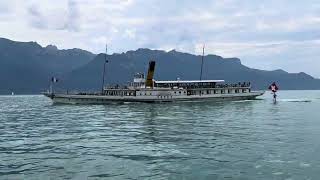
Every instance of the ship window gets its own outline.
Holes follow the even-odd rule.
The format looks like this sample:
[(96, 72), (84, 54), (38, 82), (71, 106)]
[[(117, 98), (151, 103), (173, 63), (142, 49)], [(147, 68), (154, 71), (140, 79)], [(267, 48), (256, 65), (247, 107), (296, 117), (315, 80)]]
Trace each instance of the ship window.
[(231, 91), (232, 90), (228, 89), (228, 93), (231, 93)]
[(181, 94), (181, 91), (179, 91), (179, 94)]
[(144, 94), (147, 95), (147, 93)]
[(152, 94), (153, 93), (150, 93), (150, 97)]
[(142, 93), (139, 94), (142, 95)]
[(210, 92), (211, 91), (207, 90), (207, 94), (210, 94)]

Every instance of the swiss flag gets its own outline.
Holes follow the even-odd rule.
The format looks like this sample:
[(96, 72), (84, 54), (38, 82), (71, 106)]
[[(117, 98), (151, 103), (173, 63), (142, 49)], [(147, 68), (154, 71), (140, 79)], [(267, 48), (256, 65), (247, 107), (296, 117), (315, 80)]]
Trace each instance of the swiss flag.
[(277, 92), (279, 88), (278, 87), (274, 81), (269, 87), (269, 91), (270, 90), (273, 92)]

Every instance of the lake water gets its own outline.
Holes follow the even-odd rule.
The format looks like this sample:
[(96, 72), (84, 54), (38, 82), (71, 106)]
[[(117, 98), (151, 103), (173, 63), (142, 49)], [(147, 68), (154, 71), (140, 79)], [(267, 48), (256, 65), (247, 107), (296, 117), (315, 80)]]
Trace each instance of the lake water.
[(50, 100), (42, 96), (0, 96), (0, 179), (162, 179), (285, 179), (290, 180), (319, 179), (320, 175), (320, 91), (281, 91), (278, 96), (279, 100), (277, 104), (272, 103), (272, 94), (266, 93), (260, 100), (228, 102), (196, 102), (149, 104), (137, 103), (102, 105), (52, 105)]

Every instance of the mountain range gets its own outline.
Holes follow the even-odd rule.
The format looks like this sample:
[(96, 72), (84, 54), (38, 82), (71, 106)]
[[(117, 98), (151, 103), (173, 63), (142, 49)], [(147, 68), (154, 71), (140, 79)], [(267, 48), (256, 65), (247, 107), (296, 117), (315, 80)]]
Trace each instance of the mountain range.
[[(35, 42), (18, 42), (0, 38), (0, 94), (9, 94), (14, 91), (17, 94), (37, 94), (49, 87), (51, 77), (56, 77), (60, 80), (54, 87), (59, 90), (85, 90), (96, 91), (101, 89), (103, 67), (106, 57), (108, 61), (106, 65), (106, 84), (123, 84), (132, 80), (134, 73), (139, 72), (146, 72), (149, 60), (156, 60), (155, 80), (174, 80), (178, 78), (182, 80), (192, 80), (200, 78), (201, 56), (179, 52), (174, 50), (167, 52), (166, 51), (145, 49), (141, 48), (134, 51), (128, 51), (124, 53), (115, 53), (111, 55), (99, 54), (95, 54), (84, 50), (78, 49), (59, 50), (56, 46), (52, 45), (45, 47), (41, 46)], [(320, 89), (320, 80), (302, 72), (298, 73), (289, 73), (283, 70), (268, 71), (255, 69), (244, 66), (238, 58), (225, 58), (215, 55), (208, 55), (204, 57), (203, 74), (202, 79), (223, 79), (229, 83), (245, 82), (250, 81), (254, 89), (266, 89), (271, 82), (277, 82), (281, 89)]]

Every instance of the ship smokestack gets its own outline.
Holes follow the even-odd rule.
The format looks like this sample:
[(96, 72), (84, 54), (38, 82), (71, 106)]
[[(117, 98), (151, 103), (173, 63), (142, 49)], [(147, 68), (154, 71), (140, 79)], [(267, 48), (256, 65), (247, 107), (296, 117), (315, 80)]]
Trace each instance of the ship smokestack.
[(153, 88), (153, 79), (155, 67), (155, 61), (150, 61), (149, 64), (148, 72), (146, 80), (146, 87), (150, 87)]

